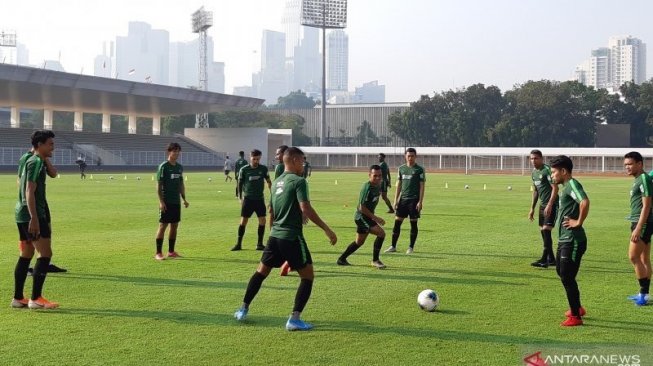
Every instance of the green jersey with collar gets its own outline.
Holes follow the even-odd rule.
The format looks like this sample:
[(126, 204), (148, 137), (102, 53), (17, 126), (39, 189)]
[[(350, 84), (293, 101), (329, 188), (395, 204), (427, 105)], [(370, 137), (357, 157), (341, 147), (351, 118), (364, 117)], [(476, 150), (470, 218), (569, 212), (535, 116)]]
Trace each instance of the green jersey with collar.
[(177, 163), (173, 166), (170, 162), (166, 161), (159, 165), (157, 172), (157, 181), (161, 183), (163, 192), (164, 202), (168, 204), (174, 204), (181, 205), (180, 193), (180, 189), (183, 182), (183, 168), (181, 164)]
[(566, 216), (572, 219), (578, 219), (580, 211), (580, 202), (585, 199), (588, 198), (582, 186), (576, 179), (572, 178), (566, 184), (562, 185), (559, 195), (559, 204), (558, 215), (556, 223), (559, 229), (559, 242), (586, 241), (587, 239), (583, 226), (573, 229), (566, 228), (561, 224)]
[(271, 229), (270, 236), (280, 239), (289, 240), (294, 240), (302, 235), (303, 225), (303, 219), (299, 203), (309, 201), (309, 194), (307, 181), (304, 178), (293, 173), (285, 172), (273, 181), (271, 196), (271, 206), (274, 220)]
[(239, 184), (243, 193), (243, 197), (254, 200), (264, 200), (264, 189), (266, 180), (269, 179), (268, 167), (264, 165), (259, 165), (255, 168), (248, 164), (248, 165), (242, 167), (239, 173)]
[(401, 186), (400, 199), (419, 199), (420, 191), (420, 183), (425, 181), (425, 171), (420, 165), (416, 164), (411, 167), (405, 164), (398, 168), (398, 173), (397, 182), (401, 181)]
[[(631, 209), (629, 217), (627, 219), (631, 222), (638, 222), (643, 207), (643, 203), (642, 199), (645, 197), (653, 197), (653, 179), (645, 173), (643, 173), (636, 177), (631, 187), (630, 194), (630, 207)], [(653, 216), (650, 211), (647, 222), (653, 222)]]

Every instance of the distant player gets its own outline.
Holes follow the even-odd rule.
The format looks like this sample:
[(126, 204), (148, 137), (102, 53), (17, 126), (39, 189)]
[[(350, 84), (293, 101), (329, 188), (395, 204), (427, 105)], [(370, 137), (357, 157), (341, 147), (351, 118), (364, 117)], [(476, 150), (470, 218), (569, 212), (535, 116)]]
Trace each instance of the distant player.
[[(25, 161), (23, 170), (20, 174), (20, 183), (18, 199), (15, 208), (15, 217), (21, 242), (20, 255), (14, 271), (15, 286), (14, 295), (11, 306), (15, 308), (46, 309), (53, 309), (59, 307), (58, 303), (49, 301), (41, 295), (52, 255), (51, 238), (50, 213), (46, 197), (46, 176), (49, 164), (45, 161), (52, 156), (54, 149), (54, 132), (47, 130), (37, 130), (30, 136), (34, 154)], [(29, 300), (23, 296), (23, 292), (29, 265), (36, 249), (39, 255), (34, 266), (32, 294)]]
[(383, 269), (387, 267), (379, 260), (379, 256), (385, 237), (385, 232), (382, 227), (386, 222), (380, 217), (375, 215), (374, 212), (379, 200), (380, 194), (380, 188), (382, 184), (382, 171), (380, 165), (371, 165), (368, 175), (370, 179), (363, 184), (360, 192), (357, 209), (354, 218), (357, 228), (355, 241), (350, 244), (337, 260), (337, 265), (351, 265), (347, 260), (348, 256), (352, 254), (365, 243), (367, 236), (371, 233), (377, 237), (374, 243), (373, 252), (372, 265), (379, 269)]
[(306, 159), (306, 157), (304, 157), (303, 170), (304, 168), (303, 174), (303, 178), (307, 179), (307, 178), (311, 176), (311, 173), (312, 169), (310, 164)]
[(228, 155), (227, 154), (224, 164), (224, 168), (225, 182), (233, 180), (233, 179), (230, 175), (230, 173), (233, 167), (233, 163), (230, 159)]
[(533, 166), (531, 177), (533, 185), (533, 190), (531, 207), (528, 216), (530, 221), (534, 221), (534, 211), (539, 197), (540, 203), (538, 219), (538, 223), (543, 241), (543, 250), (541, 258), (531, 264), (531, 266), (543, 268), (556, 265), (553, 249), (552, 230), (555, 224), (558, 205), (558, 185), (551, 182), (551, 168), (543, 162), (543, 157), (540, 150), (532, 150), (530, 153), (530, 160)]
[(272, 188), (271, 201), (273, 225), (268, 242), (262, 255), (261, 260), (256, 271), (249, 281), (242, 305), (234, 314), (235, 318), (240, 321), (246, 318), (250, 305), (272, 268), (281, 266), (284, 261), (288, 261), (294, 269), (298, 272), (301, 279), (295, 298), (293, 310), (286, 324), (286, 329), (290, 331), (312, 329), (312, 325), (301, 320), (300, 316), (311, 295), (314, 275), (311, 255), (303, 235), (303, 214), (324, 231), (333, 246), (337, 241), (336, 235), (311, 206), (310, 202), (307, 182), (302, 176), (304, 154), (299, 148), (291, 147), (285, 151), (283, 158), (285, 169), (283, 174), (275, 180)]
[(408, 148), (405, 154), (406, 164), (399, 167), (394, 201), (395, 217), (391, 246), (384, 252), (396, 252), (396, 245), (400, 234), (402, 222), (406, 217), (410, 218), (411, 229), (410, 234), (410, 244), (405, 254), (412, 254), (418, 233), (418, 221), (423, 205), (425, 186), (425, 172), (423, 168), (416, 163), (416, 150), (413, 148)]
[(627, 173), (635, 178), (630, 191), (630, 214), (628, 218), (631, 223), (631, 231), (628, 255), (630, 260), (633, 265), (640, 287), (639, 293), (628, 298), (634, 301), (636, 305), (641, 306), (648, 304), (651, 275), (651, 262), (650, 258), (651, 246), (651, 237), (653, 233), (653, 215), (651, 214), (653, 190), (653, 182), (650, 176), (644, 170), (642, 155), (638, 152), (633, 151), (626, 154), (624, 158), (624, 166)]
[[(29, 151), (22, 156), (21, 157), (18, 162), (18, 170), (17, 187), (21, 188), (20, 187), (20, 182), (21, 174), (23, 173), (25, 165), (28, 159), (33, 156), (34, 148), (32, 147)], [(56, 178), (58, 176), (56, 167), (54, 167), (49, 158), (45, 158), (44, 160), (46, 167), (46, 172), (48, 176), (52, 178)], [(52, 263), (50, 263), (48, 267), (48, 273), (54, 273), (67, 272), (67, 269), (59, 267)], [(19, 243), (19, 250), (21, 250), (25, 245), (32, 246), (31, 240), (23, 241), (22, 239)], [(48, 206), (46, 206), (47, 216), (50, 217), (50, 212)], [(31, 274), (33, 273), (33, 268), (28, 268), (28, 273)]]
[(391, 203), (387, 195), (388, 190), (391, 188), (391, 177), (389, 167), (385, 161), (386, 155), (383, 153), (379, 153), (378, 158), (382, 174), (381, 193), (382, 198), (386, 204), (388, 208), (387, 213), (393, 213), (395, 212)]
[(241, 168), (238, 174), (240, 178), (238, 191), (245, 196), (241, 200), (241, 218), (238, 230), (238, 235), (237, 244), (230, 250), (237, 251), (242, 249), (242, 241), (248, 221), (255, 211), (258, 219), (258, 238), (256, 250), (264, 250), (263, 238), (265, 227), (265, 222), (266, 210), (264, 198), (264, 190), (266, 181), (269, 190), (271, 186), (271, 181), (269, 175), (267, 166), (259, 164), (262, 154), (261, 150), (253, 149), (250, 154), (250, 163)]
[(157, 189), (159, 201), (160, 216), (158, 229), (156, 235), (156, 249), (155, 260), (165, 260), (162, 251), (164, 236), (166, 229), (170, 224), (170, 230), (168, 236), (168, 241), (169, 247), (168, 254), (168, 258), (173, 259), (181, 256), (175, 250), (178, 225), (181, 219), (181, 201), (183, 200), (184, 207), (188, 208), (189, 204), (186, 199), (183, 175), (183, 167), (177, 161), (181, 152), (181, 146), (177, 143), (172, 143), (168, 144), (167, 152), (168, 156), (167, 160), (159, 165), (157, 172)]
[(242, 199), (242, 192), (240, 191), (239, 178), (239, 173), (240, 169), (248, 164), (247, 160), (244, 157), (244, 151), (239, 151), (239, 157), (237, 161), (236, 159), (234, 174), (236, 182), (236, 198)]
[(581, 262), (582, 257), (587, 248), (587, 239), (583, 225), (589, 213), (590, 201), (581, 184), (572, 177), (573, 163), (569, 157), (561, 155), (554, 158), (550, 161), (553, 182), (562, 186), (559, 192), (559, 209), (556, 223), (559, 228), (559, 235), (556, 259), (556, 270), (565, 289), (570, 309), (566, 313), (567, 319), (560, 324), (564, 326), (577, 326), (583, 324), (582, 317), (587, 312), (581, 305), (580, 294), (576, 278)]

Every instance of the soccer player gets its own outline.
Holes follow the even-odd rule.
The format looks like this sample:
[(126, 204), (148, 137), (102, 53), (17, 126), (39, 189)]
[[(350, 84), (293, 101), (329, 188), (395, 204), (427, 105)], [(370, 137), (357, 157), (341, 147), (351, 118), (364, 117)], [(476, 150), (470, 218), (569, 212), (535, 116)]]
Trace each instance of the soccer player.
[[(17, 187), (20, 188), (20, 179), (27, 161), (34, 154), (34, 148), (32, 147), (29, 151), (21, 156), (18, 162), (18, 170)], [(49, 177), (53, 178), (57, 177), (57, 169), (52, 164), (49, 158), (45, 158), (44, 162), (46, 166), (46, 172)], [(52, 263), (50, 263), (48, 267), (48, 273), (52, 273), (67, 272), (67, 269), (59, 267)], [(23, 250), (21, 248), (26, 245), (32, 246), (31, 240), (22, 241), (22, 239), (19, 243), (19, 250)], [(48, 219), (50, 215), (49, 207), (46, 206), (46, 211)], [(33, 272), (33, 268), (28, 268), (28, 273), (31, 275)]]
[[(15, 217), (21, 242), (20, 255), (14, 271), (15, 284), (14, 295), (11, 306), (15, 308), (46, 309), (53, 309), (59, 307), (58, 303), (49, 301), (41, 295), (52, 255), (51, 238), (50, 214), (46, 197), (46, 177), (48, 164), (46, 160), (52, 156), (54, 149), (54, 132), (47, 130), (39, 130), (32, 133), (31, 140), (34, 154), (26, 160), (20, 176), (20, 183), (18, 201), (15, 208)], [(33, 272), (33, 283), (32, 294), (29, 300), (24, 297), (23, 292), (29, 266), (35, 250), (39, 253)]]
[(312, 169), (310, 164), (306, 159), (306, 157), (304, 157), (303, 169), (303, 178), (307, 179), (307, 178), (311, 176), (311, 173)]
[(275, 167), (275, 174), (274, 179), (276, 180), (284, 171), (285, 170), (284, 165), (283, 156), (288, 147), (287, 145), (280, 145), (276, 150), (275, 154), (275, 158), (276, 158), (278, 163)]
[(393, 213), (395, 212), (391, 203), (387, 195), (388, 189), (392, 188), (391, 187), (391, 177), (389, 167), (385, 161), (386, 155), (383, 153), (379, 153), (378, 157), (379, 163), (381, 170), (382, 175), (381, 194), (382, 198), (386, 204), (388, 208), (387, 213)]
[(166, 229), (170, 224), (170, 230), (168, 236), (168, 241), (169, 247), (168, 254), (168, 258), (173, 259), (181, 256), (175, 250), (178, 225), (181, 219), (181, 201), (183, 200), (184, 207), (188, 207), (189, 203), (186, 199), (182, 165), (177, 161), (181, 152), (181, 146), (177, 143), (173, 142), (168, 145), (167, 150), (168, 155), (167, 160), (159, 165), (157, 172), (157, 189), (159, 201), (160, 216), (158, 229), (156, 235), (156, 250), (155, 259), (160, 261), (165, 259), (162, 253), (163, 242)]
[(374, 212), (379, 200), (380, 192), (380, 187), (382, 184), (382, 171), (380, 165), (371, 165), (368, 175), (370, 179), (363, 184), (360, 192), (358, 204), (354, 218), (357, 228), (355, 241), (350, 244), (337, 260), (337, 265), (350, 265), (346, 258), (363, 245), (369, 233), (376, 235), (377, 237), (374, 243), (372, 265), (379, 269), (383, 269), (387, 267), (379, 260), (379, 256), (385, 236), (385, 232), (381, 226), (386, 222), (380, 217), (375, 215)]
[(336, 235), (325, 222), (323, 222), (311, 205), (309, 198), (308, 186), (306, 180), (302, 176), (304, 154), (299, 148), (291, 147), (284, 152), (283, 159), (285, 169), (283, 174), (274, 181), (271, 197), (272, 216), (273, 223), (269, 239), (264, 251), (257, 269), (249, 281), (242, 305), (234, 314), (235, 318), (240, 321), (244, 320), (248, 314), (249, 306), (260, 289), (263, 282), (273, 267), (279, 267), (284, 261), (288, 261), (293, 268), (297, 270), (301, 279), (296, 295), (293, 310), (286, 324), (286, 329), (290, 331), (299, 330), (310, 330), (312, 325), (302, 321), (300, 317), (303, 310), (310, 297), (313, 284), (314, 275), (311, 255), (303, 235), (303, 214), (323, 230), (333, 246), (337, 241)]
[(630, 191), (630, 214), (628, 218), (631, 223), (631, 231), (628, 255), (633, 266), (640, 286), (640, 290), (638, 294), (628, 298), (634, 300), (635, 304), (639, 306), (647, 305), (649, 298), (649, 292), (651, 276), (651, 262), (650, 258), (651, 244), (651, 237), (653, 233), (653, 215), (651, 215), (653, 188), (653, 182), (650, 176), (644, 171), (642, 155), (638, 152), (633, 151), (628, 153), (624, 156), (624, 166), (627, 173), (635, 178)]
[(236, 198), (242, 199), (242, 192), (238, 190), (240, 190), (239, 179), (239, 175), (240, 169), (248, 164), (247, 160), (244, 157), (244, 151), (239, 151), (239, 158), (235, 163), (235, 168), (234, 172), (236, 183)]
[(534, 211), (539, 197), (540, 203), (538, 219), (538, 223), (543, 241), (543, 250), (541, 258), (531, 264), (531, 266), (543, 268), (556, 265), (553, 249), (552, 230), (555, 224), (558, 205), (557, 201), (558, 185), (551, 182), (551, 168), (543, 162), (543, 157), (540, 150), (532, 150), (530, 153), (530, 160), (533, 166), (533, 170), (531, 176), (533, 187), (532, 202), (528, 217), (531, 222), (534, 221)]
[(384, 251), (387, 252), (396, 252), (396, 245), (400, 234), (402, 222), (406, 217), (410, 217), (411, 230), (410, 233), (410, 245), (405, 254), (413, 254), (415, 243), (418, 233), (418, 228), (417, 224), (422, 209), (425, 189), (425, 171), (420, 165), (416, 164), (416, 150), (413, 148), (408, 148), (405, 154), (406, 164), (399, 167), (394, 202), (394, 208), (396, 213), (392, 237), (392, 245)]
[(232, 164), (233, 164), (228, 155), (227, 154), (224, 164), (224, 166), (225, 182), (230, 181), (233, 179), (229, 174), (232, 169)]
[(239, 173), (239, 192), (244, 193), (244, 198), (241, 199), (241, 218), (238, 230), (238, 238), (237, 244), (230, 250), (237, 251), (242, 249), (242, 241), (249, 218), (256, 212), (258, 220), (258, 238), (256, 250), (264, 250), (263, 239), (265, 224), (266, 209), (264, 199), (264, 190), (265, 180), (269, 190), (271, 186), (271, 181), (269, 175), (267, 166), (259, 164), (262, 154), (261, 150), (253, 149), (250, 154), (250, 163), (242, 168)]
[(557, 224), (559, 228), (559, 235), (556, 259), (556, 270), (565, 289), (570, 308), (566, 313), (567, 319), (560, 324), (563, 326), (577, 326), (583, 324), (582, 317), (586, 312), (580, 301), (580, 294), (576, 278), (581, 263), (581, 259), (587, 248), (587, 239), (583, 225), (589, 213), (590, 201), (581, 184), (572, 177), (573, 163), (569, 157), (562, 155), (553, 158), (550, 162), (553, 183), (561, 185), (559, 193), (559, 209), (557, 217)]

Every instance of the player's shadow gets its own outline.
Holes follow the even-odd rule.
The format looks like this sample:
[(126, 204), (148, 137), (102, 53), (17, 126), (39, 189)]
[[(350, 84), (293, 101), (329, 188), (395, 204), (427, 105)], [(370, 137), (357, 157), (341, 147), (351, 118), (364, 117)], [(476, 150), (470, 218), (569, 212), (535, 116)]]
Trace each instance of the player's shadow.
[[(406, 275), (402, 274), (401, 275), (388, 269), (366, 273), (362, 273), (350, 271), (336, 271), (322, 270), (316, 271), (318, 277), (327, 278), (336, 278), (340, 277), (347, 278), (357, 278), (376, 279), (384, 281), (392, 280), (401, 281), (435, 282), (445, 284), (460, 284), (461, 279), (457, 278), (440, 277), (436, 274), (420, 275), (414, 275), (410, 274)], [(481, 285), (494, 286), (498, 285), (505, 286), (528, 286), (528, 283), (523, 283), (486, 279), (481, 278), (465, 277), (465, 283), (471, 285)]]

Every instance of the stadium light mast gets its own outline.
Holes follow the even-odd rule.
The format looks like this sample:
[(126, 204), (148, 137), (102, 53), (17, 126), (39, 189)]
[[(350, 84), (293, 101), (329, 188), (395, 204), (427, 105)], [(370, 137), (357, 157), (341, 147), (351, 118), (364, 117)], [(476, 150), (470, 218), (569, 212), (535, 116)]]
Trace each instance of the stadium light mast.
[[(12, 47), (14, 50), (17, 46), (16, 37), (16, 33), (14, 32), (0, 31), (0, 48), (5, 47)], [(5, 63), (5, 59), (1, 59), (0, 63)], [(12, 58), (10, 55), (10, 59)]]
[(326, 146), (325, 140), (326, 134), (326, 35), (326, 29), (341, 29), (346, 27), (347, 13), (347, 0), (302, 0), (301, 15), (301, 24), (308, 27), (321, 28), (322, 32), (322, 94), (321, 111), (320, 134), (320, 146)]
[[(209, 11), (205, 11), (203, 5), (201, 8), (192, 14), (192, 27), (193, 33), (199, 33), (199, 90), (208, 91), (207, 65), (207, 31), (213, 24), (213, 13)], [(196, 121), (195, 128), (208, 128), (208, 113), (198, 113), (196, 116)]]

